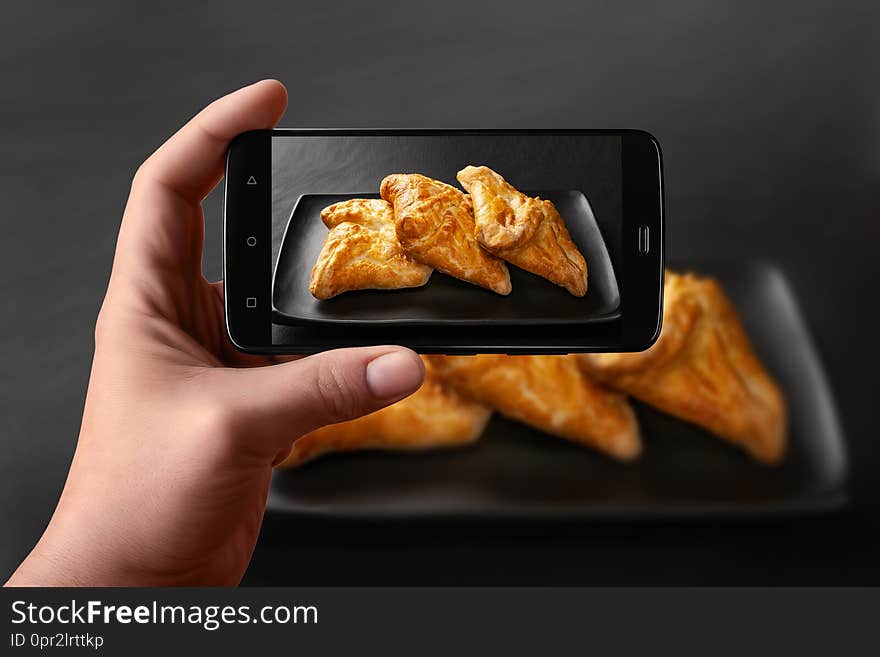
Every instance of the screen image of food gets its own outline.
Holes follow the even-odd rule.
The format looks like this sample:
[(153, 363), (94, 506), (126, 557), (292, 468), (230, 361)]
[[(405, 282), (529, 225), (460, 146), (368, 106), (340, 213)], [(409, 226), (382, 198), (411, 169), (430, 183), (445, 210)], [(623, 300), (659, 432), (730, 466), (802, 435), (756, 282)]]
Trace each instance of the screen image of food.
[(619, 317), (620, 299), (615, 268), (619, 263), (622, 204), (621, 137), (597, 135), (480, 135), (367, 135), (273, 136), (272, 144), (273, 343), (281, 345), (290, 342), (288, 326), (320, 321), (377, 320), (402, 323), (481, 322), (486, 316), (498, 321), (605, 321)]

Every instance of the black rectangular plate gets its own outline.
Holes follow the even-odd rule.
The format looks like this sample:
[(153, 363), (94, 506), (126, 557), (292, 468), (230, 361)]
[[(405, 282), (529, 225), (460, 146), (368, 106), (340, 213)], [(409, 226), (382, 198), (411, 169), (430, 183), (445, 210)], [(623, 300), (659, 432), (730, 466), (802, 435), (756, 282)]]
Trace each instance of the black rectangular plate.
[(703, 516), (722, 517), (813, 512), (841, 507), (846, 502), (847, 456), (834, 402), (820, 360), (791, 290), (782, 273), (771, 265), (712, 264), (677, 267), (718, 276), (735, 303), (758, 353), (787, 395), (790, 425), (789, 452), (783, 464), (775, 469), (759, 465), (730, 445), (700, 429), (637, 403), (636, 407), (645, 444), (642, 460), (630, 465), (619, 464), (599, 454), (494, 415), (481, 441), (463, 448), (418, 454), (371, 452), (330, 455), (293, 470), (275, 472), (267, 507), (274, 512), (343, 518), (456, 517), (539, 519), (570, 519)]
[(300, 196), (291, 213), (278, 257), (273, 284), (274, 318), (276, 322), (296, 324), (371, 322), (403, 326), (448, 324), (480, 326), (490, 322), (497, 325), (580, 324), (613, 320), (619, 317), (620, 296), (610, 256), (588, 201), (581, 191), (528, 191), (525, 193), (552, 201), (564, 219), (571, 235), (585, 257), (588, 267), (588, 291), (584, 298), (576, 297), (549, 281), (513, 266), (509, 266), (513, 290), (508, 296), (503, 296), (435, 271), (424, 287), (396, 290), (368, 290), (347, 292), (328, 300), (318, 300), (309, 292), (309, 278), (328, 231), (320, 219), (320, 210), (334, 203), (353, 198), (378, 198), (378, 194), (305, 194)]

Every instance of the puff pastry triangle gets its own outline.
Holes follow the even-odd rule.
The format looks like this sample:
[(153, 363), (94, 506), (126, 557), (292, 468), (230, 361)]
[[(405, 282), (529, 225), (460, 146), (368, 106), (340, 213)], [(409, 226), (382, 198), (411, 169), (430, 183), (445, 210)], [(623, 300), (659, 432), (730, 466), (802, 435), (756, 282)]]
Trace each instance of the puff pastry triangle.
[(488, 405), (505, 416), (522, 422), (544, 431), (599, 450), (617, 459), (632, 460), (641, 453), (641, 444), (636, 416), (625, 395), (593, 382), (583, 375), (574, 356), (528, 356), (478, 355), (474, 356), (424, 356), (437, 377), (467, 396)]
[(580, 297), (586, 295), (588, 275), (586, 261), (571, 237), (562, 218), (551, 201), (530, 197), (517, 190), (500, 175), (487, 166), (468, 166), (457, 173), (457, 178), (473, 199), (477, 241), (490, 252), (517, 266), (540, 276), (568, 290), (572, 295)]
[(416, 287), (426, 284), (432, 271), (430, 267), (409, 257), (398, 244), (394, 229), (394, 216), (392, 206), (382, 199), (352, 199), (326, 207), (321, 214), (322, 221), (330, 229), (310, 277), (310, 292), (318, 299), (328, 299), (347, 291), (369, 289), (392, 289)]
[(503, 260), (492, 255), (480, 247), (474, 235), (474, 216), (471, 198), (455, 187), (419, 174), (391, 174), (382, 180), (380, 191), (382, 198), (393, 204), (394, 210), (396, 235), (400, 245), (409, 256), (447, 274), (504, 295), (510, 294), (511, 289), (509, 273)]
[(770, 464), (780, 462), (786, 451), (786, 408), (782, 392), (755, 354), (733, 306), (716, 280), (689, 274), (681, 275), (667, 271), (665, 281), (664, 316), (662, 331), (658, 341), (645, 352), (621, 354), (584, 354), (579, 356), (581, 365), (590, 376), (621, 390), (667, 413), (701, 426), (744, 449), (757, 460)]

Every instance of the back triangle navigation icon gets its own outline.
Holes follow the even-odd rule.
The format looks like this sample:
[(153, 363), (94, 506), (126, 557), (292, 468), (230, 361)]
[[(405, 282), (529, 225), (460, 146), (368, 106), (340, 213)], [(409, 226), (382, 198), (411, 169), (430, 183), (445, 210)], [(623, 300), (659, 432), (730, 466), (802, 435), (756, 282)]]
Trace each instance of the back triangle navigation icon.
[(249, 185), (255, 185), (258, 183), (257, 182), (254, 177), (254, 176), (251, 175), (248, 179), (246, 184)]

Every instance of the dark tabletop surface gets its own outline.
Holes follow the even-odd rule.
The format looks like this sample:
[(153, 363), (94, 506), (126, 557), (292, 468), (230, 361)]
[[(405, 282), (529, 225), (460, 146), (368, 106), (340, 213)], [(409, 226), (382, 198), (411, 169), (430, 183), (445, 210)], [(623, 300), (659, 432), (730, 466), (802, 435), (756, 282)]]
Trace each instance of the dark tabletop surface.
[[(651, 131), (662, 143), (666, 167), (669, 258), (759, 258), (779, 263), (792, 282), (823, 358), (840, 410), (851, 454), (853, 503), (848, 511), (830, 516), (754, 522), (601, 523), (586, 525), (294, 523), (290, 518), (268, 514), (246, 584), (340, 583), (829, 584), (879, 583), (880, 459), (876, 405), (878, 240), (880, 236), (880, 8), (873, 2), (705, 3), (696, 1), (507, 3), (492, 9), (469, 2), (420, 3), (220, 2), (199, 11), (183, 3), (90, 2), (84, 7), (21, 0), (0, 5), (0, 208), (0, 306), (5, 374), (0, 380), (0, 577), (5, 578), (30, 549), (50, 517), (74, 449), (91, 360), (93, 323), (108, 279), (115, 239), (131, 176), (139, 162), (190, 115), (215, 96), (265, 76), (280, 77), (289, 87), (291, 104), (281, 125), (361, 127), (636, 127)], [(205, 271), (213, 279), (220, 275), (220, 196), (208, 198)]]

